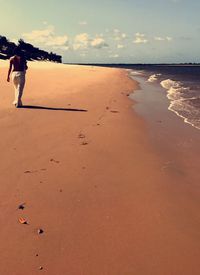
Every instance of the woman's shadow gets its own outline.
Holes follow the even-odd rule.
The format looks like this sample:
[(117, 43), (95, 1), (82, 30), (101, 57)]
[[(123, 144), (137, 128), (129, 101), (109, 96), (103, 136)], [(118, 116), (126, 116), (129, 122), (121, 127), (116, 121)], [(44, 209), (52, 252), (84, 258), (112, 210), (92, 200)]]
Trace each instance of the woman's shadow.
[(20, 106), (19, 108), (30, 109), (35, 109), (46, 110), (59, 111), (78, 112), (86, 112), (89, 110), (81, 109), (69, 108), (65, 108), (49, 107), (43, 106), (27, 105), (22, 105), (24, 106)]

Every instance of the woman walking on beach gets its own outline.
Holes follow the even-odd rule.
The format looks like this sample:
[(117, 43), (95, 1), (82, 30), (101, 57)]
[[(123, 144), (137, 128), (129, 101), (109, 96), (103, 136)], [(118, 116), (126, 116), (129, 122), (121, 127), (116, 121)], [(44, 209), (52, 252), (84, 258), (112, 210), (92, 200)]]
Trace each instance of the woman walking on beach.
[(25, 78), (26, 70), (28, 69), (26, 60), (24, 56), (24, 55), (19, 47), (17, 47), (14, 51), (14, 56), (10, 58), (10, 64), (8, 72), (7, 81), (10, 82), (10, 75), (12, 70), (12, 80), (14, 85), (15, 91), (15, 99), (13, 103), (15, 106), (17, 108), (21, 106), (22, 106), (22, 100), (21, 100), (25, 83)]

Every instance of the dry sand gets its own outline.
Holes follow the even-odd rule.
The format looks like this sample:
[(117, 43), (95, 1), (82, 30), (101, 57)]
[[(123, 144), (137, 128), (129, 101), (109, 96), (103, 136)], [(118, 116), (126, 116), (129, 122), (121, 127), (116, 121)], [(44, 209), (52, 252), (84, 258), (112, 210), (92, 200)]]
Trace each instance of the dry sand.
[[(124, 71), (116, 69), (45, 64), (39, 63), (29, 64), (26, 87), (23, 101), (27, 108), (15, 109), (11, 103), (13, 99), (13, 86), (5, 82), (6, 76), (5, 62), (1, 62), (0, 74), (1, 78), (0, 85), (0, 150), (1, 154), (0, 165), (0, 275), (29, 275), (36, 274), (63, 275), (67, 274), (74, 275), (168, 275), (199, 274), (200, 238), (200, 211), (198, 187), (192, 189), (184, 180), (184, 175), (172, 169), (166, 169), (166, 158), (155, 150), (149, 139), (145, 121), (136, 115), (131, 108), (132, 103), (127, 96), (137, 85), (127, 77)], [(20, 224), (18, 220), (22, 216), (29, 224)], [(24, 202), (24, 209), (17, 209)], [(42, 229), (44, 233), (38, 234), (38, 229)]]

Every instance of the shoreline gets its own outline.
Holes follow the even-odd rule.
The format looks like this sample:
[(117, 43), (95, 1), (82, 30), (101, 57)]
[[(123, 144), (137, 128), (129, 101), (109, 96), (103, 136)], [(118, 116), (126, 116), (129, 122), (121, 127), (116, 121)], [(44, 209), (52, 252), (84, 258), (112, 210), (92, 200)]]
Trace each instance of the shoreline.
[[(133, 101), (127, 96), (138, 88), (138, 84), (129, 78), (124, 70), (84, 66), (66, 66), (58, 70), (56, 65), (50, 70), (46, 70), (46, 64), (39, 69), (30, 64), (24, 98), (24, 104), (44, 108), (28, 108), (15, 109), (11, 106), (13, 91), (11, 85), (3, 82), (0, 104), (1, 155), (0, 168), (2, 183), (0, 187), (1, 214), (0, 219), (1, 231), (0, 238), (1, 244), (0, 273), (10, 275), (37, 274), (39, 266), (43, 267), (43, 272), (50, 275), (59, 274), (96, 274), (120, 275), (125, 274), (189, 274), (192, 268), (194, 274), (198, 274), (200, 246), (198, 239), (200, 224), (198, 219), (200, 206), (198, 200), (200, 192), (197, 182), (193, 186), (177, 163), (167, 164), (169, 155), (164, 148), (155, 149), (147, 120), (132, 109)], [(19, 224), (18, 220), (21, 216), (28, 220), (29, 226)], [(163, 135), (163, 124), (156, 123), (156, 128)], [(41, 236), (37, 234), (38, 227), (45, 231)], [(1, 77), (5, 78), (6, 72), (1, 67)], [(25, 209), (21, 210), (17, 207), (25, 202)], [(188, 153), (186, 146), (184, 153)]]

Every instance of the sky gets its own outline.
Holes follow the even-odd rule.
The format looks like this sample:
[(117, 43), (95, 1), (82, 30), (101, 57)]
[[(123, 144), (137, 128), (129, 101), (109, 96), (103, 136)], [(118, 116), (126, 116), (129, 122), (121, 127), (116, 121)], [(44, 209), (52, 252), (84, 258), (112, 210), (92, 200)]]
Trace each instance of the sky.
[(54, 52), (63, 56), (63, 62), (70, 63), (167, 63), (190, 62), (200, 62), (200, 0), (194, 0), (89, 0), (0, 0), (0, 35), (4, 35), (11, 41), (16, 41), (21, 38), (30, 43), (42, 49)]

